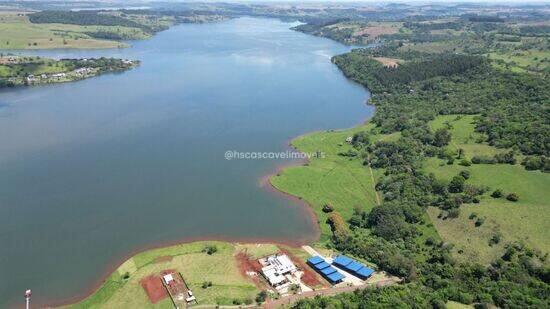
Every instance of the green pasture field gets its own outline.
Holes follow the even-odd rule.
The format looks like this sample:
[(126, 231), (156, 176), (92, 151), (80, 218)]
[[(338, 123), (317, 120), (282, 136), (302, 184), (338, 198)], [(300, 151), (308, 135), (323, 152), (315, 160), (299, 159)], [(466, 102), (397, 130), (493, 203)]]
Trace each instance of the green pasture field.
[[(482, 197), (480, 204), (466, 204), (462, 206), (460, 216), (455, 219), (441, 219), (437, 218), (440, 212), (437, 208), (430, 208), (428, 212), (434, 224), (442, 238), (455, 244), (454, 252), (459, 259), (487, 263), (502, 253), (505, 242), (520, 240), (525, 242), (534, 248), (546, 252), (550, 252), (550, 221), (549, 202), (550, 174), (537, 171), (526, 171), (522, 165), (498, 164), (473, 164), (469, 167), (461, 166), (456, 163), (448, 166), (442, 159), (430, 158), (425, 163), (425, 172), (434, 173), (438, 178), (449, 180), (463, 170), (468, 170), (472, 176), (466, 183), (482, 186), (487, 186), (491, 189)], [(459, 147), (464, 149), (466, 158), (475, 155), (493, 155), (498, 152), (503, 151), (485, 144), (476, 144), (475, 140), (479, 137), (474, 131), (473, 120), (475, 116), (470, 115), (466, 116), (447, 115), (439, 117), (430, 123), (433, 130), (443, 126), (451, 125), (452, 141), (450, 147)], [(502, 190), (505, 195), (513, 192), (519, 195), (519, 201), (515, 202), (508, 201), (504, 197), (497, 199), (490, 197), (490, 193), (497, 189)], [(475, 227), (475, 219), (468, 218), (474, 213), (486, 220), (480, 227)], [(501, 235), (501, 243), (489, 247), (489, 239), (498, 234)]]
[[(253, 300), (259, 291), (251, 280), (242, 276), (234, 256), (239, 250), (237, 245), (221, 242), (195, 242), (146, 251), (136, 255), (119, 266), (95, 293), (78, 303), (64, 307), (67, 308), (173, 308), (171, 301), (167, 298), (154, 305), (150, 303), (148, 298), (140, 283), (141, 279), (152, 274), (158, 274), (163, 270), (176, 269), (183, 277), (196, 297), (199, 305), (231, 305), (236, 298), (242, 302), (246, 299)], [(201, 251), (208, 245), (216, 246), (218, 251), (211, 255)], [(204, 281), (212, 281), (212, 286), (206, 289), (201, 287)], [(129, 279), (124, 279), (125, 273), (129, 273)]]

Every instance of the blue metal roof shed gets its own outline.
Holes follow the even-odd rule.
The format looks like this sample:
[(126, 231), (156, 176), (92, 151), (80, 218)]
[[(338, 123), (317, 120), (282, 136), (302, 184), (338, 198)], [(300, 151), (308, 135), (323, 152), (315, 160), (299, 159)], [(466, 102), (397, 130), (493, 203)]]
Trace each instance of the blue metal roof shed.
[(365, 266), (356, 272), (357, 275), (364, 279), (365, 279), (371, 276), (374, 272), (374, 270), (370, 268)]
[(338, 272), (335, 272), (331, 274), (327, 276), (326, 276), (329, 281), (334, 284), (340, 281), (344, 278), (344, 276)]
[(324, 269), (328, 267), (330, 267), (330, 265), (326, 262), (324, 261), (315, 265), (313, 265), (314, 268), (318, 270), (320, 270)]
[(318, 256), (314, 256), (310, 258), (306, 261), (311, 265), (315, 265), (325, 261), (322, 258)]
[(354, 260), (346, 256), (342, 255), (339, 256), (338, 256), (334, 259), (333, 263), (344, 267), (349, 264), (355, 261)]
[(320, 271), (323, 275), (327, 276), (331, 274), (336, 272), (336, 268), (335, 270), (333, 267), (328, 267), (324, 269), (323, 269)]
[(357, 262), (353, 262), (344, 267), (348, 270), (352, 272), (356, 272), (365, 266)]

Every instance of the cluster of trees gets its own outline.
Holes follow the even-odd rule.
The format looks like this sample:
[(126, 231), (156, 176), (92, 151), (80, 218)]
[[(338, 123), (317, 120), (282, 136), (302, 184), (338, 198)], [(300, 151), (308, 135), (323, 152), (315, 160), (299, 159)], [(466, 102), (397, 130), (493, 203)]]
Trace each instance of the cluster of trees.
[[(415, 134), (426, 134), (425, 139), (429, 138), (429, 130), (422, 129), (427, 122), (442, 114), (480, 114), (476, 121), (476, 130), (487, 135), (488, 144), (501, 148), (515, 148), (525, 155), (535, 157), (529, 161), (530, 168), (538, 167), (543, 170), (547, 171), (543, 164), (550, 155), (550, 121), (550, 80), (529, 73), (519, 74), (493, 69), (485, 59), (475, 56), (447, 54), (436, 56), (425, 56), (421, 59), (403, 64), (395, 68), (386, 68), (369, 56), (377, 52), (363, 50), (355, 50), (350, 53), (334, 57), (332, 61), (341, 68), (346, 76), (368, 87), (374, 94), (370, 102), (377, 106), (377, 112), (372, 121), (378, 126), (381, 132), (388, 133), (406, 130)], [(507, 158), (495, 158), (496, 162), (503, 161), (512, 162)], [(384, 52), (388, 47), (378, 52)]]
[(86, 25), (119, 26), (139, 28), (149, 32), (151, 29), (145, 25), (136, 22), (129, 19), (118, 16), (107, 14), (103, 14), (99, 11), (55, 11), (42, 11), (27, 15), (31, 23), (58, 23), (65, 24)]
[(435, 22), (425, 23), (409, 22), (405, 22), (404, 27), (414, 30), (423, 31), (439, 30), (448, 29), (459, 30), (463, 28), (464, 24), (461, 22)]

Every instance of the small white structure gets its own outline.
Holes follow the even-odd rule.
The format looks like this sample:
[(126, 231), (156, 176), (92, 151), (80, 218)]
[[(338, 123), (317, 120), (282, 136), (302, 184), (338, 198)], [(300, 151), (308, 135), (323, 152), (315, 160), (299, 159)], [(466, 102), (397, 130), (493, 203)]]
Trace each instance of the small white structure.
[(272, 255), (266, 258), (262, 264), (266, 265), (262, 269), (262, 273), (269, 282), (273, 287), (278, 286), (289, 282), (285, 275), (292, 274), (297, 271), (297, 268), (287, 255), (282, 254), (280, 255)]
[(353, 140), (353, 138), (354, 137), (350, 136), (348, 137), (347, 137), (345, 141), (346, 141), (346, 142), (351, 144)]
[(170, 284), (170, 282), (172, 282), (174, 280), (172, 274), (168, 274), (163, 276), (163, 280), (164, 280), (166, 284)]

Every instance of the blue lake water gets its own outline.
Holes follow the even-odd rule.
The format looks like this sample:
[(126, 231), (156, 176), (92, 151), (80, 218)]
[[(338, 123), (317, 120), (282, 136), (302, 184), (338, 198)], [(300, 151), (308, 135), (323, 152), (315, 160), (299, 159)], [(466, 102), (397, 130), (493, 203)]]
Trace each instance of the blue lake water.
[(109, 56), (142, 60), (142, 65), (133, 70), (72, 83), (5, 90), (0, 93), (0, 308), (23, 300), (24, 289), (33, 288), (33, 303), (48, 303), (84, 294), (113, 266), (135, 251), (157, 244), (197, 238), (256, 239), (303, 242), (316, 238), (315, 223), (304, 208), (260, 187), (260, 179), (288, 160), (224, 160), (225, 151), (285, 151), (291, 138), (310, 131), (354, 126), (372, 114), (373, 108), (365, 105), (368, 94), (363, 88), (348, 81), (330, 61), (331, 56), (348, 51), (350, 47), (290, 30), (291, 24), (272, 19), (241, 18), (220, 23), (176, 26), (145, 41), (132, 42), (132, 48), (116, 50), (50, 50), (24, 53), (60, 58)]

